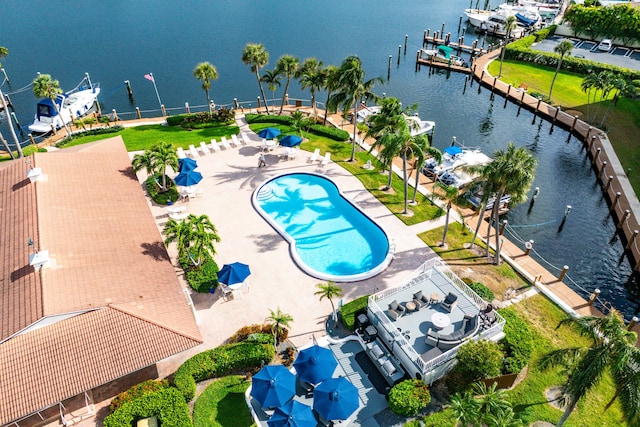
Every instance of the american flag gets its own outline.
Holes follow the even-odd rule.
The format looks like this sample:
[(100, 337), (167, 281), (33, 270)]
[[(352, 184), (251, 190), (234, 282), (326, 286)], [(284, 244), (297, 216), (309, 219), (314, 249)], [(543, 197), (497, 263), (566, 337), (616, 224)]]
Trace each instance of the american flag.
[(149, 80), (154, 83), (155, 83), (154, 78), (151, 74), (145, 74), (144, 77), (145, 78)]

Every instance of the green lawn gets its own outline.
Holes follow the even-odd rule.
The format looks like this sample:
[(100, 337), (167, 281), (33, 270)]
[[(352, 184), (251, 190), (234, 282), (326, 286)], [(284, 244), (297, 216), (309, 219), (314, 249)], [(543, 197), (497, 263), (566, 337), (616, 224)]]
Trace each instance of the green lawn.
[(245, 427), (249, 426), (253, 423), (250, 412), (246, 404), (244, 394), (250, 385), (250, 381), (246, 381), (243, 376), (236, 375), (232, 375), (217, 379), (205, 389), (197, 399), (194, 405), (193, 415), (194, 427)]

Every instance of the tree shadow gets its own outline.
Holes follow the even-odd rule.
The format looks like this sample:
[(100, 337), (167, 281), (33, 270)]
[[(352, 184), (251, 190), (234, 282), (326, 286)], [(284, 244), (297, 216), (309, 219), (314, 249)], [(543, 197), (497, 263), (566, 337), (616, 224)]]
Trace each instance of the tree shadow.
[(144, 243), (140, 245), (143, 249), (143, 254), (152, 257), (156, 261), (170, 261), (168, 254), (164, 245), (162, 242), (157, 241), (153, 243)]

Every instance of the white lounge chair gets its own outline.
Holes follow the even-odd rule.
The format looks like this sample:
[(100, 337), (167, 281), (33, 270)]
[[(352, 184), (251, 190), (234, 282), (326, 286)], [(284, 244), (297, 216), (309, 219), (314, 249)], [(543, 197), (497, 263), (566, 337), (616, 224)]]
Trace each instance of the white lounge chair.
[(215, 139), (211, 139), (209, 147), (215, 152), (217, 152), (221, 151), (220, 147)]
[(294, 147), (293, 147), (287, 152), (288, 160), (292, 160), (296, 158), (298, 153), (298, 149)]
[(317, 161), (320, 157), (320, 149), (318, 148), (316, 148), (312, 154), (308, 159), (308, 162), (311, 163)]
[(320, 164), (320, 166), (324, 166), (330, 162), (331, 158), (330, 159), (331, 154), (330, 152), (326, 152), (324, 157)]
[(248, 135), (244, 132), (241, 132), (240, 135), (240, 139), (245, 145), (252, 141), (251, 140)]
[(177, 221), (186, 219), (189, 215), (189, 213), (185, 212), (182, 212), (178, 213), (170, 213), (169, 216), (170, 218), (175, 220)]
[(183, 159), (187, 157), (187, 156), (183, 148), (182, 147), (178, 147), (176, 152), (178, 159)]
[(224, 135), (223, 137), (222, 135), (220, 143), (225, 149), (231, 149), (231, 146)]
[(189, 153), (190, 153), (192, 157), (196, 158), (200, 156), (197, 151), (194, 144), (191, 144), (189, 147)]
[(242, 144), (240, 140), (238, 138), (236, 134), (233, 134), (231, 137), (231, 141), (236, 147), (240, 147)]
[(209, 148), (204, 141), (201, 141), (200, 146), (200, 150), (204, 155), (212, 153), (211, 152)]

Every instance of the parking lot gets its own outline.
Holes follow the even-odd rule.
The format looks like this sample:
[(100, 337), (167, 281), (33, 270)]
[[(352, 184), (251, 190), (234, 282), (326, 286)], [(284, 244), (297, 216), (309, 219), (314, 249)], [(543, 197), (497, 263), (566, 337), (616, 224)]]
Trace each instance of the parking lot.
[(568, 40), (575, 44), (571, 54), (572, 56), (577, 57), (636, 70), (640, 70), (640, 49), (627, 48), (614, 45), (612, 49), (607, 52), (603, 51), (597, 49), (597, 42), (583, 40), (575, 38), (567, 38), (560, 36), (553, 36), (538, 43), (533, 45), (533, 49), (545, 52), (553, 52), (558, 43), (564, 40)]

